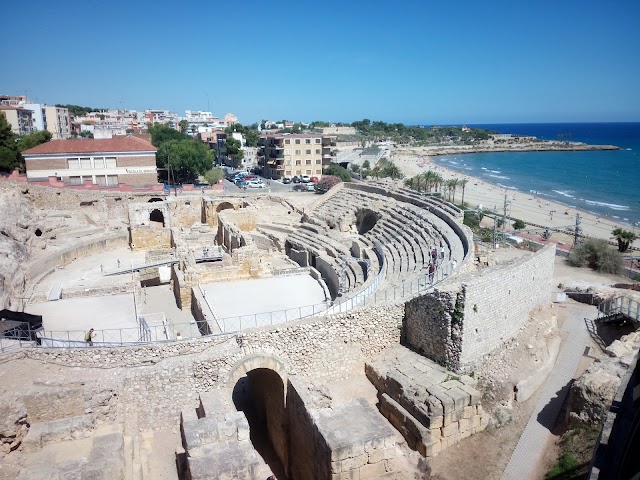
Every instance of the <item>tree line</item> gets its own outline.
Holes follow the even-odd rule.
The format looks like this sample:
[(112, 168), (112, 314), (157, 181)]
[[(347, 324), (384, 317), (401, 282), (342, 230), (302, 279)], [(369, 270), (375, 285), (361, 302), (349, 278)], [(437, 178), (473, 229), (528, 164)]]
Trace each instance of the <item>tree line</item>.
[(25, 163), (22, 154), (24, 151), (51, 140), (52, 135), (48, 130), (36, 131), (27, 135), (19, 136), (14, 133), (11, 126), (3, 115), (0, 114), (0, 171), (10, 172), (17, 168), (21, 171), (25, 171)]

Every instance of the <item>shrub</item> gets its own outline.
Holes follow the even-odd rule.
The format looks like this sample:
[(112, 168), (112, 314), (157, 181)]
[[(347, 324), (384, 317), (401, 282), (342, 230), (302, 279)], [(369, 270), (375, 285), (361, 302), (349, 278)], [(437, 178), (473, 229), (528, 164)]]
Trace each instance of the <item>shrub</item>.
[(323, 175), (323, 179), (325, 175), (335, 176), (339, 177), (342, 181), (347, 182), (351, 182), (351, 176), (348, 170), (337, 164), (332, 164), (324, 170)]
[(595, 239), (588, 239), (574, 248), (570, 253), (567, 260), (570, 265), (576, 267), (582, 267), (587, 266), (599, 272), (604, 273), (619, 274), (622, 269), (622, 259), (619, 253), (610, 247), (605, 240)]
[(223, 177), (224, 179), (224, 174), (225, 172), (220, 168), (216, 168), (214, 167), (208, 171), (203, 175), (209, 184), (214, 185), (218, 183)]
[(317, 192), (323, 193), (329, 190), (334, 186), (343, 181), (340, 177), (333, 175), (323, 175), (320, 181), (316, 184), (315, 188)]

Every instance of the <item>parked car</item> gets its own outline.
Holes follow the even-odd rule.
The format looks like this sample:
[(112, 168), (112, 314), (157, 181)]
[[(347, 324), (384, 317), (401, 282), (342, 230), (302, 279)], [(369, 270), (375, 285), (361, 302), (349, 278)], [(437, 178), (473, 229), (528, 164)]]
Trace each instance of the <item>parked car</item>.
[(292, 189), (294, 191), (300, 192), (304, 192), (306, 191), (311, 192), (315, 191), (315, 185), (311, 183), (300, 183), (295, 185), (294, 185)]
[(297, 183), (296, 184), (301, 182), (300, 178), (297, 175), (293, 177), (292, 180), (293, 183)]
[(259, 181), (251, 181), (247, 182), (247, 187), (250, 188), (264, 188), (266, 187), (265, 184)]
[(309, 183), (311, 181), (311, 177), (308, 175), (302, 175), (301, 178), (301, 182), (305, 183)]
[(292, 181), (293, 180), (289, 177), (285, 177), (282, 179), (282, 183), (285, 184), (290, 184)]
[(235, 184), (240, 188), (247, 188), (248, 184), (248, 182), (243, 180), (239, 181)]
[(314, 183), (318, 182), (319, 180), (319, 178), (314, 176), (310, 178), (310, 181)]

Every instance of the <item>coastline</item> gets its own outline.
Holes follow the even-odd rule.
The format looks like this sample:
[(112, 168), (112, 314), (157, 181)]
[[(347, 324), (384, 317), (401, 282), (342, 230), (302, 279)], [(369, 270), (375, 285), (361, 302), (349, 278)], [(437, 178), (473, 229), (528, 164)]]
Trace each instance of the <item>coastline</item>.
[[(623, 148), (612, 145), (592, 145), (576, 142), (563, 142), (542, 141), (538, 142), (529, 142), (520, 144), (498, 145), (493, 144), (473, 145), (445, 146), (407, 147), (408, 150), (414, 150), (422, 149), (426, 155), (435, 156), (459, 154), (484, 153), (519, 152), (567, 151), (607, 151), (620, 150)], [(398, 151), (404, 148), (399, 147)]]
[[(464, 201), (472, 208), (482, 207), (497, 211), (501, 215), (504, 209), (505, 194), (508, 202), (507, 216), (523, 220), (528, 225), (534, 224), (571, 231), (576, 227), (576, 212), (580, 214), (581, 227), (584, 235), (611, 241), (611, 231), (616, 228), (632, 229), (631, 226), (620, 220), (603, 217), (585, 210), (571, 207), (528, 192), (506, 189), (500, 186), (469, 175), (463, 175), (456, 171), (435, 163), (433, 157), (438, 156), (473, 152), (469, 150), (451, 149), (449, 153), (429, 147), (409, 147), (393, 149), (392, 159), (406, 177), (410, 177), (431, 170), (440, 174), (445, 180), (455, 178), (460, 179), (464, 177), (468, 180), (464, 193)], [(573, 240), (572, 236), (559, 232), (552, 232), (552, 240), (565, 245), (571, 245)], [(537, 235), (543, 233), (538, 229), (525, 227), (524, 232), (528, 230)], [(461, 201), (462, 192), (460, 188), (456, 194), (456, 202)], [(473, 153), (486, 151), (493, 152), (503, 151), (495, 149), (481, 150), (475, 149)], [(514, 150), (508, 149), (504, 151), (537, 151), (530, 149)], [(511, 227), (512, 222), (508, 222), (507, 230), (516, 233)], [(638, 247), (640, 239), (632, 245)]]

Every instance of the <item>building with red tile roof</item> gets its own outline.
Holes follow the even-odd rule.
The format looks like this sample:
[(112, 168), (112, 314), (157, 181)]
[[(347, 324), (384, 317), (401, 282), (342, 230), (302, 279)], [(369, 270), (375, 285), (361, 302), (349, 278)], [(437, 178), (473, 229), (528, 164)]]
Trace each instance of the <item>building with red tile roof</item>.
[(27, 177), (28, 181), (42, 181), (53, 177), (72, 185), (81, 185), (89, 182), (102, 186), (116, 186), (122, 184), (136, 186), (145, 186), (157, 184), (156, 149), (149, 141), (133, 136), (116, 136), (108, 139), (77, 139), (53, 140), (24, 151), (22, 154), (25, 159)]

